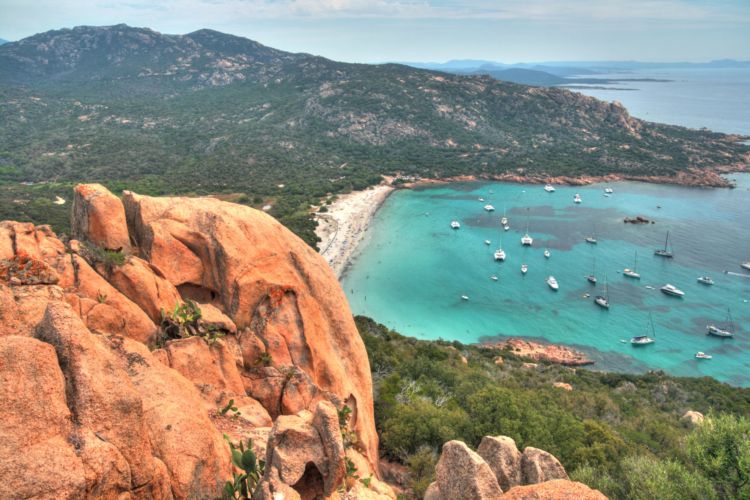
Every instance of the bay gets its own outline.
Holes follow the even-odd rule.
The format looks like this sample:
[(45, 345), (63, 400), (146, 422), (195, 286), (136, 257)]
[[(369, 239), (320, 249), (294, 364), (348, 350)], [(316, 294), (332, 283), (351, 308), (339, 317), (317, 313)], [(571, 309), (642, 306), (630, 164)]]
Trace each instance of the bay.
[[(614, 194), (605, 198), (602, 184), (583, 187), (557, 186), (556, 193), (546, 193), (541, 186), (499, 183), (462, 183), (395, 192), (378, 211), (356, 257), (342, 282), (354, 312), (372, 317), (401, 333), (424, 339), (448, 339), (470, 343), (489, 338), (511, 336), (537, 338), (581, 348), (596, 360), (596, 369), (639, 372), (658, 368), (677, 375), (710, 376), (736, 385), (750, 386), (750, 275), (739, 264), (750, 259), (750, 174), (736, 174), (737, 189), (703, 189), (630, 182), (613, 183)], [(732, 340), (706, 336), (706, 324), (725, 320), (727, 308), (731, 308), (736, 335)], [(637, 348), (626, 342), (634, 335), (649, 333), (649, 313), (653, 316), (657, 340), (653, 345)], [(675, 259), (656, 258), (652, 250), (664, 245), (667, 230), (674, 247)], [(593, 304), (593, 297), (604, 290), (605, 274), (612, 308), (604, 310)], [(681, 299), (670, 297), (658, 291), (666, 283), (674, 284), (687, 294)], [(640, 282), (622, 276), (623, 268), (633, 266), (636, 252)], [(655, 224), (623, 224), (623, 217), (637, 215), (655, 220)], [(519, 244), (527, 224), (535, 243), (530, 249)], [(494, 262), (493, 251), (501, 245), (509, 256), (504, 263)], [(708, 274), (717, 282), (712, 288), (698, 283), (697, 277)], [(599, 283), (595, 288), (585, 280), (595, 264)], [(498, 221), (505, 210), (512, 230), (503, 232)], [(553, 274), (561, 285), (556, 293), (544, 281)], [(695, 360), (697, 350), (714, 355), (712, 360)], [(596, 234), (598, 245), (587, 244), (584, 237)], [(495, 213), (482, 210), (487, 201), (496, 207)], [(453, 218), (461, 222), (459, 231), (449, 228)], [(575, 192), (584, 199), (580, 205), (572, 203)], [(519, 271), (522, 262), (530, 266), (526, 276)], [(552, 258), (544, 259), (543, 249), (549, 248)]]

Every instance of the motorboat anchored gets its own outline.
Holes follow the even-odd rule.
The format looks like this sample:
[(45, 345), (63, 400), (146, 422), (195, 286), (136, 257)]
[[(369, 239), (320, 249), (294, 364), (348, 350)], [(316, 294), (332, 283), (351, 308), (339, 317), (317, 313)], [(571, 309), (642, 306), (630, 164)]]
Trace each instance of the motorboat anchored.
[(555, 188), (551, 184), (547, 184), (546, 186), (545, 184), (544, 190), (549, 193), (555, 192)]
[(486, 212), (491, 212), (495, 210), (494, 206), (490, 205), (492, 204), (488, 204), (484, 206), (484, 210), (488, 211)]
[(725, 338), (730, 338), (734, 336), (734, 327), (732, 319), (730, 310), (727, 308), (727, 315), (725, 323), (728, 325), (723, 328), (719, 327), (714, 324), (707, 325), (707, 334), (710, 335)]
[(491, 241), (489, 240), (484, 240), (485, 245), (488, 245), (488, 247), (491, 243)]
[(506, 231), (510, 230), (510, 226), (507, 224), (503, 225), (504, 232), (505, 231)]
[(741, 267), (747, 270), (750, 270), (750, 261), (746, 261), (741, 264)]
[(640, 279), (641, 275), (637, 272), (637, 250), (635, 253), (634, 261), (634, 265), (633, 269), (627, 268), (626, 267), (623, 271), (623, 275), (630, 278), (636, 279)]
[(556, 291), (559, 289), (559, 285), (557, 281), (554, 277), (555, 276), (549, 276), (546, 281), (548, 285), (552, 290)]
[(612, 194), (614, 192), (612, 188), (608, 187), (607, 186), (604, 190), (604, 192), (608, 194)]
[(712, 356), (701, 351), (700, 351), (695, 354), (695, 358), (698, 359), (703, 359), (708, 360), (712, 359)]
[(581, 198), (580, 194), (576, 193), (573, 200), (575, 202), (573, 203), (579, 204), (582, 202), (582, 198)]
[(521, 273), (525, 275), (526, 274), (528, 270), (528, 266), (526, 264), (522, 264), (521, 267)]
[(494, 281), (498, 281), (498, 277), (495, 275), (493, 275), (489, 278)]
[(550, 258), (551, 256), (551, 254), (549, 250), (547, 249), (545, 249), (544, 253), (544, 257), (546, 258)]
[(702, 284), (707, 285), (714, 285), (714, 281), (711, 277), (707, 276), (702, 276), (698, 278), (697, 277), (697, 281)]
[(521, 244), (524, 246), (532, 246), (533, 244), (533, 238), (527, 233), (522, 236), (521, 240)]
[(663, 249), (656, 249), (653, 254), (660, 257), (669, 258), (673, 258), (673, 252), (669, 242), (669, 230), (666, 234), (665, 244)]
[(502, 248), (498, 248), (494, 253), (494, 260), (499, 261), (504, 261), (506, 258), (506, 254)]
[(589, 236), (585, 238), (585, 241), (590, 244), (596, 244), (598, 243), (597, 239), (593, 236)]
[(452, 221), (450, 225), (452, 229), (458, 229), (461, 227), (459, 222), (455, 220), (453, 221)]
[(673, 285), (669, 284), (666, 284), (659, 289), (665, 294), (677, 297), (684, 297), (685, 293), (684, 292)]
[(469, 296), (467, 295), (461, 295), (461, 299), (465, 301), (468, 301), (469, 300)]

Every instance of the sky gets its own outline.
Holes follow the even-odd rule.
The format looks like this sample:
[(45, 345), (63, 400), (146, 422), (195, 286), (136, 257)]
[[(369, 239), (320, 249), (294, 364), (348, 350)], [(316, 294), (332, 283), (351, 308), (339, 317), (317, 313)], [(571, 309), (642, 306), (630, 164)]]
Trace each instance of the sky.
[(0, 38), (16, 40), (44, 31), (80, 25), (109, 25), (122, 23), (149, 28), (165, 33), (182, 34), (205, 28), (247, 37), (269, 46), (293, 52), (305, 52), (347, 62), (426, 61), (440, 62), (453, 59), (482, 59), (508, 63), (554, 61), (628, 60), (651, 61), (704, 61), (728, 58), (750, 60), (750, 0), (301, 0), (0, 0)]

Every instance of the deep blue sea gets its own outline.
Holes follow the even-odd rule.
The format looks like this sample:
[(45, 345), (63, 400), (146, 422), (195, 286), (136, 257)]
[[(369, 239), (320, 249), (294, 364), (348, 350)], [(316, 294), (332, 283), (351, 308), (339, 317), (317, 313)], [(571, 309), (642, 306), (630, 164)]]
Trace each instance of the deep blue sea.
[(660, 122), (696, 128), (706, 127), (716, 132), (750, 134), (750, 68), (707, 68), (703, 69), (657, 69), (618, 73), (592, 75), (598, 78), (646, 78), (672, 80), (668, 82), (620, 82), (605, 86), (597, 85), (588, 86), (605, 88), (575, 88), (576, 91), (608, 101), (619, 100), (633, 116), (654, 122)]
[[(557, 188), (555, 193), (546, 193), (541, 186), (497, 183), (469, 183), (395, 192), (380, 209), (343, 284), (355, 313), (367, 315), (402, 333), (424, 339), (456, 339), (467, 343), (497, 336), (539, 337), (551, 342), (577, 346), (596, 359), (595, 368), (622, 371), (662, 369), (677, 375), (708, 375), (736, 385), (750, 386), (750, 273), (739, 266), (750, 259), (750, 174), (737, 174), (737, 189), (701, 189), (628, 182), (610, 184), (615, 193), (605, 198), (602, 185)], [(723, 322), (730, 307), (737, 335), (732, 340), (705, 336), (707, 322)], [(653, 317), (657, 341), (650, 346), (634, 347), (621, 341), (649, 331), (649, 312)], [(653, 250), (663, 245), (668, 230), (676, 257), (669, 260), (653, 256)], [(593, 304), (593, 297), (604, 290), (605, 274), (612, 308), (604, 310)], [(669, 282), (686, 292), (683, 299), (666, 296), (657, 289)], [(634, 281), (621, 275), (623, 268), (633, 266), (636, 252), (641, 281)], [(655, 220), (655, 224), (639, 225), (623, 224), (623, 217), (636, 215)], [(520, 238), (527, 224), (535, 244), (530, 248), (520, 246)], [(493, 261), (493, 251), (501, 244), (509, 256), (503, 264)], [(585, 280), (595, 263), (599, 283), (595, 288)], [(710, 288), (697, 282), (698, 276), (710, 274), (717, 283)], [(544, 281), (553, 274), (561, 284), (558, 292), (552, 291)], [(498, 222), (505, 210), (512, 229), (504, 233)], [(712, 360), (697, 361), (693, 355), (699, 350), (714, 355)], [(480, 196), (495, 205), (495, 213), (485, 212)], [(584, 237), (596, 234), (598, 245), (586, 244)], [(463, 224), (460, 230), (449, 229), (453, 218)], [(520, 272), (521, 262), (530, 266), (525, 277)], [(574, 193), (580, 193), (584, 202), (573, 204)], [(545, 247), (553, 253), (549, 260), (542, 257)]]

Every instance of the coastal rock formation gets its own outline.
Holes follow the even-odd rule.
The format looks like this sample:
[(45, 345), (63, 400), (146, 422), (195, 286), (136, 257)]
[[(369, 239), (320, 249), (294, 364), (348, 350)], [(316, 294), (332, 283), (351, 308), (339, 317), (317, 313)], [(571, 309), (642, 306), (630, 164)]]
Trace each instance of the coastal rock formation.
[[(377, 435), (374, 424), (371, 381), (367, 356), (340, 286), (324, 259), (269, 216), (252, 209), (212, 199), (150, 198), (126, 192), (124, 204), (100, 185), (77, 186), (73, 202), (72, 225), (77, 240), (60, 240), (48, 227), (5, 221), (0, 226), (0, 416), (6, 423), (0, 431), (0, 497), (111, 498), (215, 498), (232, 472), (230, 449), (222, 434), (235, 442), (251, 440), (257, 453), (267, 456), (268, 465), (258, 494), (267, 499), (282, 491), (288, 499), (330, 496), (342, 485), (361, 498), (386, 499), (395, 495), (378, 477)], [(346, 481), (347, 459), (356, 466), (359, 477), (373, 476), (368, 487)], [(350, 410), (343, 421), (338, 412), (346, 407)]]
[(443, 445), (442, 453), (436, 468), (436, 481), (430, 484), (424, 495), (424, 500), (452, 500), (458, 498), (470, 500), (493, 499), (590, 499), (594, 500), (607, 499), (604, 495), (580, 483), (569, 481), (565, 470), (556, 458), (545, 451), (530, 447), (525, 448), (523, 453), (519, 452), (513, 439), (505, 436), (485, 436), (475, 453), (460, 441), (449, 441)]
[(514, 338), (510, 338), (499, 342), (490, 342), (482, 344), (483, 347), (510, 351), (514, 355), (536, 361), (542, 361), (569, 366), (583, 366), (595, 363), (584, 354), (569, 347), (542, 343), (523, 339)]
[(705, 418), (703, 414), (697, 411), (689, 410), (681, 417), (681, 421), (685, 423), (689, 426), (694, 427), (702, 424)]

